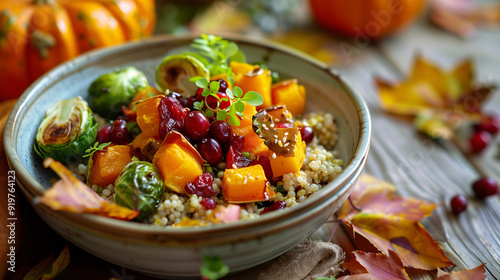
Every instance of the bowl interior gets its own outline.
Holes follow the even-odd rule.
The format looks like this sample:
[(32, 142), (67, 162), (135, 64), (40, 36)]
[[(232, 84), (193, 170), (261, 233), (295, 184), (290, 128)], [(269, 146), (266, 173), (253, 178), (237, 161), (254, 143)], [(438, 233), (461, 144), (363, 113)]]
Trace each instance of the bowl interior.
[[(17, 113), (10, 117), (5, 139), (9, 161), (27, 181), (26, 187), (35, 194), (40, 194), (51, 185), (50, 180), (55, 174), (42, 167), (42, 161), (34, 152), (33, 143), (38, 127), (45, 113), (56, 101), (77, 96), (88, 97), (87, 88), (96, 78), (119, 67), (134, 66), (145, 73), (151, 85), (155, 85), (154, 76), (157, 66), (165, 56), (176, 53), (181, 53), (187, 49), (192, 37), (172, 39), (159, 38), (144, 42), (129, 44), (84, 55), (57, 68), (41, 78), (21, 97), (15, 109)], [(259, 43), (246, 39), (231, 39), (237, 43), (246, 54), (249, 63), (264, 62), (272, 69), (279, 72), (282, 78), (296, 78), (307, 87), (307, 112), (330, 112), (335, 116), (340, 134), (339, 140), (335, 148), (344, 162), (344, 168), (357, 169), (361, 163), (361, 159), (354, 157), (357, 152), (366, 152), (368, 148), (369, 134), (369, 118), (367, 109), (362, 100), (352, 89), (326, 67), (311, 59), (295, 52), (269, 45)], [(337, 177), (330, 185), (334, 186)]]

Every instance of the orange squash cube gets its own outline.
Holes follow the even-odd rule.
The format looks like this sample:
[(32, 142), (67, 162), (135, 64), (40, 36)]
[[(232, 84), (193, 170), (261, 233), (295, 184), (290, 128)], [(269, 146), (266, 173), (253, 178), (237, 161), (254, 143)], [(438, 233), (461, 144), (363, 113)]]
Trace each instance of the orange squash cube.
[(139, 101), (136, 105), (137, 119), (137, 125), (141, 128), (143, 136), (154, 137), (159, 137), (159, 127), (161, 122), (161, 118), (158, 109), (159, 104), (162, 98), (161, 96), (158, 96)]
[(270, 185), (267, 181), (264, 171), (261, 165), (255, 165), (237, 169), (225, 169), (222, 185), (222, 190), (224, 198), (230, 203), (243, 203), (265, 201), (267, 201), (276, 194), (271, 190)]
[(272, 86), (271, 91), (272, 98), (272, 102), (273, 106), (280, 105), (285, 105), (288, 110), (294, 115), (300, 115), (304, 113), (306, 106), (306, 95), (305, 86), (299, 85), (297, 79), (288, 80), (282, 81)]
[(87, 181), (90, 186), (95, 185), (105, 187), (114, 182), (128, 163), (132, 162), (131, 147), (127, 145), (116, 145), (114, 146), (109, 146), (102, 150), (95, 152), (92, 156), (92, 160), (89, 166), (88, 176)]
[(195, 180), (197, 176), (203, 174), (203, 159), (192, 145), (178, 132), (173, 131), (168, 134), (161, 146), (155, 154), (152, 162), (159, 168), (163, 176), (166, 187), (175, 192), (180, 193), (185, 193), (184, 189), (185, 185)]
[(268, 154), (268, 148), (264, 143), (264, 139), (260, 138), (253, 130), (252, 123), (252, 118), (257, 112), (256, 107), (245, 103), (245, 108), (243, 112), (243, 119), (240, 120), (240, 126), (231, 126), (231, 133), (245, 137), (245, 144), (242, 151), (247, 152), (254, 154)]
[(306, 143), (302, 139), (300, 133), (297, 133), (293, 156), (280, 156), (273, 152), (274, 151), (269, 150), (269, 157), (274, 177), (279, 177), (285, 174), (292, 173), (299, 173), (305, 159)]
[(256, 108), (259, 110), (268, 107), (272, 105), (271, 90), (272, 81), (271, 72), (256, 65), (252, 65), (245, 63), (231, 62), (230, 65), (235, 75), (235, 86), (238, 86), (243, 90), (243, 94), (249, 91), (255, 91), (259, 93), (264, 99), (264, 103)]

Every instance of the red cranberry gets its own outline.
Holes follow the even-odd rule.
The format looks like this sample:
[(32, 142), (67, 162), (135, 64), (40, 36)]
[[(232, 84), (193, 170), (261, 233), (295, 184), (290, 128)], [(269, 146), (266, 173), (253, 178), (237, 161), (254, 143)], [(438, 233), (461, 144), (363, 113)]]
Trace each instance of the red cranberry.
[[(213, 109), (220, 108), (220, 109), (224, 109), (230, 106), (232, 104), (231, 103), (228, 96), (224, 93), (218, 92), (217, 94), (218, 98), (215, 98), (217, 97), (211, 95), (207, 96), (206, 100), (207, 106)], [(228, 99), (222, 101), (223, 98)], [(218, 107), (218, 103), (220, 102), (220, 104)]]
[(474, 182), (472, 186), (473, 190), (477, 197), (481, 199), (494, 195), (498, 193), (498, 185), (495, 179), (488, 177), (484, 177)]
[(312, 128), (308, 126), (303, 126), (305, 127), (301, 127), (300, 130), (302, 140), (307, 144), (311, 143), (314, 138), (314, 132)]
[(111, 142), (110, 133), (112, 126), (108, 124), (107, 124), (97, 132), (96, 142), (100, 143), (104, 143)]
[(488, 132), (484, 131), (481, 131), (473, 133), (469, 140), (470, 148), (473, 153), (479, 153), (485, 149), (491, 141), (491, 136)]
[(212, 186), (213, 182), (213, 176), (209, 173), (204, 173), (196, 177), (195, 182), (188, 183), (185, 187), (185, 191), (189, 194), (195, 194), (199, 196), (207, 197), (211, 197), (216, 195), (217, 193), (213, 188)]
[(262, 212), (261, 211), (261, 215), (266, 213), (278, 210), (278, 211), (284, 209), (286, 205), (284, 202), (280, 201), (276, 201), (276, 202), (271, 205), (271, 206), (264, 208)]
[(184, 120), (184, 130), (187, 135), (193, 140), (197, 141), (203, 139), (208, 133), (210, 126), (209, 121), (206, 116), (202, 113), (198, 111), (192, 111), (194, 112), (189, 112)]
[(226, 93), (226, 91), (228, 87), (228, 86), (227, 82), (223, 79), (219, 79), (217, 80), (219, 83), (219, 89), (218, 91), (222, 93)]
[(271, 178), (273, 174), (269, 157), (266, 155), (259, 155), (252, 161), (252, 165), (256, 165), (257, 164), (261, 165), (265, 173), (265, 175), (267, 178)]
[(229, 124), (228, 125), (225, 121), (221, 121), (219, 120), (210, 124), (209, 133), (210, 136), (215, 139), (221, 144), (224, 144), (228, 142), (231, 134), (231, 130)]
[(236, 150), (241, 151), (243, 148), (245, 144), (245, 140), (244, 136), (239, 135), (235, 134), (232, 134), (229, 141), (230, 146), (234, 147)]
[(165, 119), (167, 120), (162, 120), (159, 127), (159, 133), (161, 138), (164, 139), (167, 135), (169, 133), (173, 130), (175, 129), (175, 124), (176, 124), (175, 120), (171, 119)]
[(115, 144), (127, 144), (129, 141), (129, 135), (126, 121), (122, 119), (118, 119), (114, 121), (113, 125), (110, 129), (109, 133), (111, 141)]
[(457, 195), (456, 195), (450, 200), (450, 204), (452, 212), (456, 214), (458, 214), (466, 210), (467, 206), (467, 199), (464, 195), (460, 194)]
[(206, 210), (214, 209), (216, 207), (216, 203), (214, 199), (213, 198), (203, 197), (200, 203)]
[(203, 158), (211, 165), (216, 165), (220, 163), (223, 159), (223, 154), (222, 149), (220, 145), (215, 139), (211, 138), (205, 138), (200, 142), (198, 144), (198, 151)]
[(490, 115), (485, 118), (479, 123), (475, 125), (474, 126), (475, 131), (485, 131), (491, 134), (491, 135), (495, 135), (500, 129), (500, 117), (496, 115)]
[(236, 168), (240, 168), (250, 166), (250, 165), (252, 161), (243, 155), (241, 152), (234, 148), (234, 146), (230, 146), (229, 150), (226, 157), (226, 168), (231, 169)]

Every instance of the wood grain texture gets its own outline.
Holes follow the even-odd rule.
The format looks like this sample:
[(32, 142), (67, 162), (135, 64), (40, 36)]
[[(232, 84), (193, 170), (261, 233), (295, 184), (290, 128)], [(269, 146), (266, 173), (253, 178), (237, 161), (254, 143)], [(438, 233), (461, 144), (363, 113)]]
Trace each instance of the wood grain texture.
[[(397, 186), (398, 194), (443, 204), (435, 212), (431, 220), (424, 221), (426, 227), (440, 244), (450, 258), (458, 266), (453, 270), (470, 269), (486, 262), (487, 279), (500, 279), (500, 200), (498, 195), (482, 201), (474, 198), (470, 184), (482, 174), (490, 175), (499, 178), (500, 172), (500, 162), (495, 154), (498, 149), (498, 141), (480, 156), (473, 156), (467, 153), (467, 148), (463, 139), (456, 142), (436, 143), (416, 133), (410, 122), (384, 113), (379, 106), (376, 87), (373, 82), (375, 76), (390, 80), (400, 80), (410, 71), (415, 54), (422, 54), (427, 58), (448, 68), (465, 57), (470, 56), (476, 61), (478, 77), (485, 77), (500, 84), (500, 57), (492, 52), (500, 42), (500, 32), (483, 36), (472, 42), (458, 42), (456, 38), (429, 27), (426, 22), (422, 22), (406, 33), (385, 41), (376, 46), (364, 48), (355, 57), (351, 57), (351, 64), (339, 70), (360, 90), (369, 105), (373, 123), (371, 149), (365, 171), (377, 177), (391, 182)], [(460, 193), (469, 196), (469, 205), (468, 210), (457, 217), (448, 210), (448, 202), (453, 195)], [(500, 97), (497, 92), (486, 106), (486, 110), (499, 112), (500, 104)], [(412, 274), (412, 279), (428, 279), (419, 273)]]

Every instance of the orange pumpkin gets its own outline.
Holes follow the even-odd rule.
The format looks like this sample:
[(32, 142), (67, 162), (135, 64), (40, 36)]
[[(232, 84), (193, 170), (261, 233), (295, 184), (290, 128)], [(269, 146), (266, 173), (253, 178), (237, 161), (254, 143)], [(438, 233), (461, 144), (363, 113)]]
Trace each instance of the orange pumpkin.
[(36, 79), (44, 73), (59, 64), (91, 49), (123, 43), (129, 40), (134, 40), (152, 34), (155, 22), (155, 5), (154, 0), (0, 0), (0, 101), (18, 96)]
[(335, 0), (309, 0), (312, 11), (315, 18), (320, 25), (330, 30), (341, 33), (359, 40), (361, 44), (366, 44), (367, 39), (377, 39), (382, 37), (397, 30), (413, 21), (421, 12), (426, 4), (426, 0), (378, 0), (374, 1), (368, 0), (353, 0), (349, 1)]

